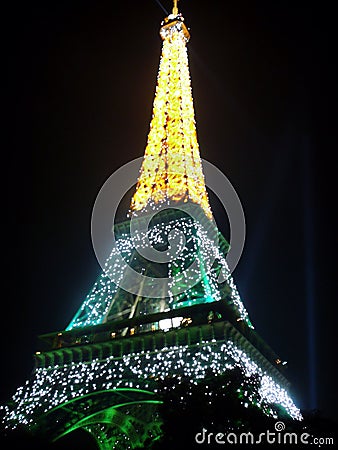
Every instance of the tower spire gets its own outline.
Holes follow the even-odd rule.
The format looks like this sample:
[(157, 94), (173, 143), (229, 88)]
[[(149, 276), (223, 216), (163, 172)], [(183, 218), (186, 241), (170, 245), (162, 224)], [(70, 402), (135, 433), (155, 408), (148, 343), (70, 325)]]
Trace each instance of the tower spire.
[(174, 3), (172, 12), (174, 16), (177, 16), (178, 14), (178, 8), (177, 3), (178, 5), (178, 0), (174, 0), (174, 2), (172, 3)]
[(173, 14), (165, 18), (161, 25), (160, 34), (163, 40), (162, 51), (158, 74), (156, 91), (153, 106), (153, 111), (148, 138), (140, 174), (134, 195), (131, 202), (130, 211), (134, 216), (141, 212), (148, 212), (156, 210), (161, 203), (171, 206), (181, 202), (191, 202), (200, 206), (208, 218), (212, 217), (203, 174), (196, 129), (194, 108), (191, 87), (187, 49), (186, 45), (190, 37), (190, 33), (184, 23), (184, 18), (178, 12), (177, 4), (178, 0), (174, 0)]

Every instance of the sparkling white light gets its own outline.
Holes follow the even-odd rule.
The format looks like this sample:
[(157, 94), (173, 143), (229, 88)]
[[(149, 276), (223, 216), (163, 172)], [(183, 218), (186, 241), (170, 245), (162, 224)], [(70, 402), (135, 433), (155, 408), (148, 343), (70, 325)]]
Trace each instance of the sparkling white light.
[[(253, 328), (248, 315), (229, 270), (225, 258), (219, 246), (215, 244), (203, 227), (202, 224), (191, 218), (178, 218), (169, 222), (165, 222), (154, 225), (148, 230), (136, 232), (132, 237), (125, 235), (117, 239), (117, 245), (112, 251), (105, 264), (105, 269), (101, 274), (83, 303), (71, 322), (68, 326), (67, 330), (100, 324), (106, 321), (108, 313), (114, 314), (116, 318), (127, 308), (121, 306), (120, 301), (125, 303), (129, 300), (124, 296), (115, 295), (118, 290), (117, 283), (124, 277), (124, 270), (118, 262), (117, 255), (122, 255), (125, 261), (131, 266), (135, 265), (135, 254), (138, 250), (165, 244), (170, 234), (173, 239), (177, 235), (184, 236), (185, 243), (172, 261), (168, 261), (168, 277), (173, 280), (169, 282), (169, 299), (166, 306), (171, 309), (203, 303), (218, 301), (222, 299), (222, 291), (226, 283), (231, 291), (227, 296), (230, 302), (234, 304), (242, 320), (246, 322), (249, 327)], [(157, 298), (146, 301), (153, 306), (150, 312), (160, 312), (160, 302)], [(184, 292), (176, 295), (177, 287), (185, 286)], [(220, 282), (218, 273), (222, 272), (224, 281)], [(199, 263), (194, 266), (190, 264), (195, 260)], [(135, 300), (131, 297), (130, 302)], [(132, 307), (131, 302), (128, 308)], [(140, 296), (142, 291), (140, 286)]]
[[(207, 369), (211, 369), (214, 374), (220, 374), (235, 367), (241, 367), (246, 377), (257, 374), (260, 380), (259, 393), (263, 402), (280, 404), (294, 420), (302, 420), (301, 413), (295, 405), (286, 390), (275, 381), (246, 354), (231, 341), (221, 343), (214, 340), (193, 347), (183, 346), (164, 347), (161, 351), (132, 353), (121, 357), (110, 357), (100, 360), (96, 359), (90, 362), (78, 362), (67, 365), (35, 369), (32, 378), (22, 387), (18, 388), (12, 399), (12, 404), (1, 407), (5, 410), (4, 421), (8, 427), (15, 428), (20, 424), (33, 425), (36, 417), (45, 412), (76, 398), (92, 392), (110, 389), (128, 388), (140, 388), (157, 391), (155, 379), (170, 376), (183, 376), (188, 377), (195, 383), (200, 379), (204, 378)], [(267, 409), (266, 414), (272, 414)]]

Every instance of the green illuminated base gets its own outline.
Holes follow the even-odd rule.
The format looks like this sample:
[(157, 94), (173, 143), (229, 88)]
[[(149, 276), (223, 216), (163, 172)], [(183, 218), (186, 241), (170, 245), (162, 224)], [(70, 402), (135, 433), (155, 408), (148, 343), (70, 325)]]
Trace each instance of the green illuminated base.
[(83, 429), (93, 436), (100, 450), (127, 449), (146, 446), (147, 441), (157, 439), (161, 434), (161, 423), (157, 415), (157, 406), (160, 402), (155, 397), (154, 393), (145, 390), (121, 388), (117, 389), (94, 392), (65, 403), (41, 416), (33, 429), (38, 433), (44, 429), (48, 430), (48, 434), (54, 442), (78, 429)]

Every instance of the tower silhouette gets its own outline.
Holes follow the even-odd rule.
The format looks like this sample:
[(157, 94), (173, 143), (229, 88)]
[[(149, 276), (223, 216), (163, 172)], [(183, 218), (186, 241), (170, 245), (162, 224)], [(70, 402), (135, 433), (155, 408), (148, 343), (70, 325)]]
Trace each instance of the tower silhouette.
[(301, 415), (288, 393), (289, 384), (283, 373), (282, 361), (255, 331), (235, 284), (227, 264), (229, 245), (216, 226), (209, 203), (198, 145), (188, 63), (187, 45), (190, 35), (175, 1), (173, 11), (162, 23), (160, 33), (163, 43), (151, 123), (143, 161), (127, 220), (113, 225), (116, 241), (95, 284), (65, 330), (39, 336), (40, 346), (34, 356), (35, 365), (30, 378), (23, 387), (18, 388), (10, 402), (2, 407), (3, 422), (8, 429), (24, 425), (34, 433), (48, 436), (51, 441), (55, 441), (77, 429), (83, 429), (94, 437), (100, 449), (134, 448), (161, 435), (161, 420), (158, 413), (158, 380), (167, 377), (187, 377), (195, 383), (209, 371), (218, 374), (235, 367), (242, 367), (246, 375), (257, 374), (260, 384), (259, 391), (267, 415), (274, 413), (268, 406), (279, 405), (291, 418), (300, 419)]

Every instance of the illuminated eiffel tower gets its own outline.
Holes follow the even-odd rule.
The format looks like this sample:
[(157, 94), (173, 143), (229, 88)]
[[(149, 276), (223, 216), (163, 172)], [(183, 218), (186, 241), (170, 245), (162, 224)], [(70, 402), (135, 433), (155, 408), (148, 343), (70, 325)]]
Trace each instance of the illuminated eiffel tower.
[[(211, 370), (216, 374), (241, 366), (246, 375), (257, 374), (260, 381), (260, 396), (269, 404), (279, 404), (293, 419), (301, 419), (300, 412), (287, 393), (288, 383), (284, 376), (280, 359), (254, 330), (226, 262), (229, 245), (217, 228), (213, 219), (204, 180), (196, 132), (186, 44), (191, 36), (175, 3), (172, 13), (162, 21), (160, 32), (163, 44), (149, 134), (143, 162), (127, 220), (114, 226), (117, 240), (98, 279), (66, 329), (39, 337), (40, 347), (34, 356), (35, 364), (31, 377), (23, 387), (18, 388), (10, 402), (2, 407), (3, 424), (9, 428), (25, 426), (34, 433), (48, 436), (53, 442), (78, 429), (84, 429), (94, 437), (100, 450), (134, 448), (161, 436), (161, 422), (158, 412), (157, 379), (169, 376), (187, 376), (195, 382)], [(149, 247), (159, 259), (147, 260)]]

